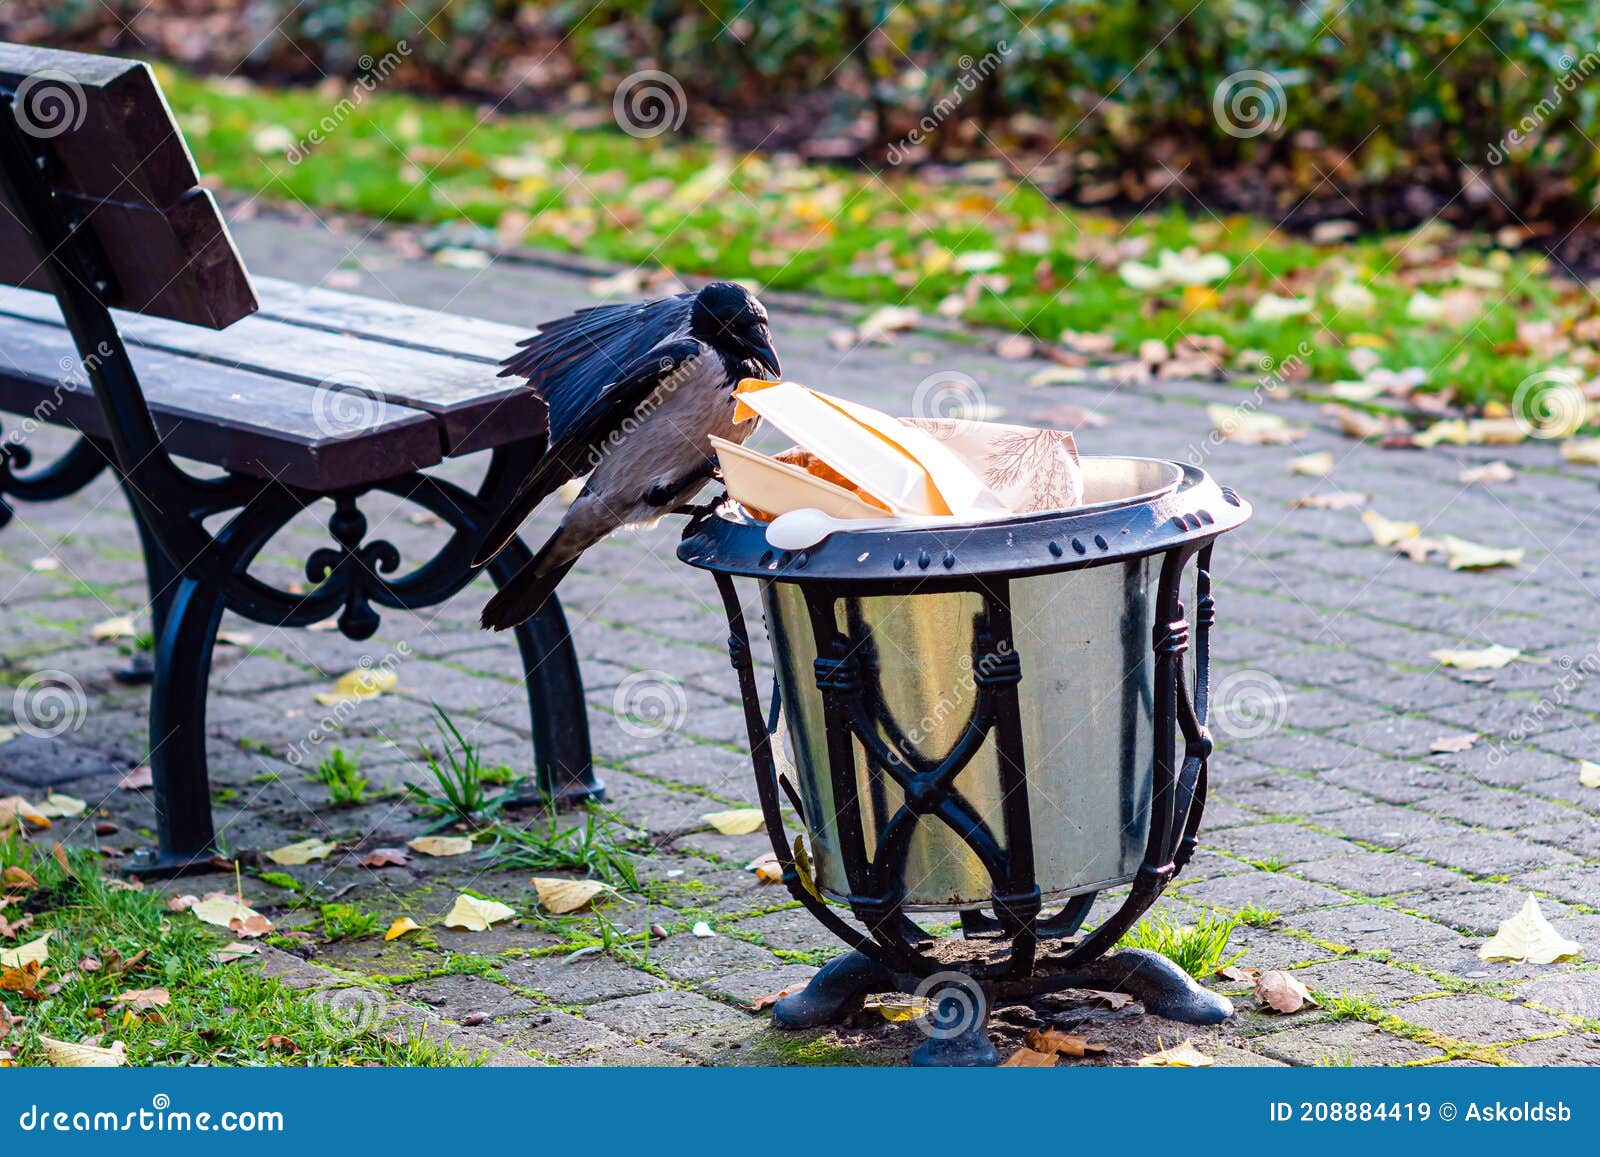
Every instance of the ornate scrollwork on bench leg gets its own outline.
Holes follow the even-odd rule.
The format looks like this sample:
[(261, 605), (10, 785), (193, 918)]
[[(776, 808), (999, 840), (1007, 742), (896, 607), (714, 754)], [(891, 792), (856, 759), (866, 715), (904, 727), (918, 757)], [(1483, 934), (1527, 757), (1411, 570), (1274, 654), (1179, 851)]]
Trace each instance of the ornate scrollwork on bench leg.
[(28, 470), (34, 460), (32, 450), (14, 434), (0, 439), (0, 527), (10, 522), (15, 512), (7, 498), (30, 502), (51, 501), (69, 496), (84, 488), (109, 465), (110, 460), (90, 439), (81, 437), (57, 459), (33, 473), (18, 473)]

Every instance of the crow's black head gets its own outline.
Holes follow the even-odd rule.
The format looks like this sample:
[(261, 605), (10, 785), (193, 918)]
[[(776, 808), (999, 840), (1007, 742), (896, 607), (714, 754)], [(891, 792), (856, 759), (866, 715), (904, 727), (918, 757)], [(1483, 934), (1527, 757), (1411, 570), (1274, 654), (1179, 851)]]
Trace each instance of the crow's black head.
[(781, 376), (781, 366), (772, 342), (766, 310), (755, 296), (741, 286), (728, 282), (712, 282), (696, 293), (691, 315), (690, 334), (741, 361), (754, 361), (775, 379)]

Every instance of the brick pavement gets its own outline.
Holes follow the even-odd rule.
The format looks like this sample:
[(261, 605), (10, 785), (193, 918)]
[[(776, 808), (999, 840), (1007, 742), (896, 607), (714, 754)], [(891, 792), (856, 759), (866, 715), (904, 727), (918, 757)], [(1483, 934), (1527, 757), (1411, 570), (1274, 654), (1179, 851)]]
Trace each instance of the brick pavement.
[[(1184, 382), (1027, 388), (1036, 364), (1003, 361), (968, 343), (912, 335), (887, 348), (833, 349), (828, 316), (779, 310), (774, 321), (786, 368), (794, 378), (904, 413), (919, 380), (941, 368), (969, 373), (1004, 416), (1027, 422), (1070, 404), (1101, 413), (1108, 424), (1080, 432), (1083, 450), (1179, 457), (1200, 446), (1208, 469), (1255, 501), (1256, 520), (1217, 548), (1217, 698), (1223, 714), (1203, 851), (1161, 904), (1179, 918), (1255, 904), (1278, 913), (1268, 926), (1234, 933), (1245, 966), (1294, 969), (1339, 1009), (1270, 1016), (1244, 996), (1234, 1022), (1209, 1031), (1141, 1020), (1110, 1059), (1127, 1064), (1140, 1048), (1187, 1035), (1226, 1064), (1600, 1064), (1600, 975), (1595, 965), (1485, 965), (1474, 950), (1533, 891), (1558, 929), (1600, 959), (1600, 790), (1579, 786), (1578, 759), (1600, 759), (1598, 473), (1562, 465), (1552, 444), (1395, 452), (1348, 441), (1309, 403), (1271, 402), (1271, 409), (1313, 429), (1293, 448), (1211, 444), (1205, 404), (1248, 397), (1226, 386)], [(910, 1027), (863, 1023), (834, 1032), (780, 1036), (744, 1007), (753, 997), (805, 979), (837, 946), (803, 911), (741, 869), (765, 837), (708, 835), (698, 816), (755, 800), (721, 619), (708, 578), (674, 562), (675, 525), (596, 547), (562, 590), (583, 663), (595, 745), (619, 817), (652, 836), (656, 850), (638, 861), (647, 888), (613, 919), (669, 931), (639, 963), (591, 952), (570, 960), (577, 922), (533, 918), (480, 935), (433, 928), (420, 939), (318, 942), (309, 966), (377, 978), (400, 1001), (508, 1064), (893, 1063), (918, 1039)], [(395, 796), (338, 812), (284, 755), (321, 716), (312, 694), (359, 660), (405, 649), (398, 693), (361, 705), (337, 739), (380, 789), (421, 780), (416, 745), (431, 738), (427, 702), (441, 704), (491, 760), (527, 768), (530, 738), (512, 646), (474, 630), (482, 584), (429, 615), (389, 614), (371, 641), (227, 622), (249, 639), (217, 651), (208, 728), (218, 821), (229, 849), (266, 849), (317, 834), (372, 846), (414, 836), (424, 823)], [(68, 502), (23, 510), (0, 537), (0, 679), (15, 685), (36, 670), (68, 671), (89, 695), (81, 725), (48, 742), (26, 735), (0, 747), (0, 791), (39, 796), (46, 780), (105, 805), (122, 830), (101, 842), (115, 850), (144, 843), (152, 817), (147, 798), (111, 787), (123, 769), (145, 757), (144, 692), (111, 681), (122, 656), (89, 640), (90, 624), (144, 607), (142, 571), (123, 500), (104, 479)], [(484, 272), (439, 266), (351, 234), (264, 218), (240, 224), (239, 243), (256, 272), (316, 281), (336, 270), (360, 270), (360, 290), (511, 322), (534, 322), (587, 298), (580, 278), (541, 267), (498, 265)], [(383, 917), (439, 918), (465, 884), (531, 912), (527, 872), (488, 871), (474, 859), (365, 870), (350, 858), (289, 871)], [(1357, 512), (1290, 509), (1293, 500), (1321, 488), (1369, 491), (1375, 509), (1423, 528), (1529, 552), (1520, 569), (1469, 574), (1412, 562), (1373, 546)], [(642, 674), (682, 693), (682, 726), (650, 734), (627, 715)], [(326, 533), (307, 515), (268, 549), (264, 573), (289, 583)], [(1493, 643), (1520, 648), (1531, 658), (1480, 676), (1440, 669), (1430, 651)], [(442, 532), (375, 502), (372, 529), (418, 559)], [(1518, 468), (1517, 482), (1492, 488), (1459, 484), (1460, 470), (1498, 457)], [(317, 924), (267, 884), (246, 885), (284, 929)], [(1325, 448), (1339, 463), (1327, 481), (1289, 475), (1288, 458)], [(1464, 753), (1429, 754), (1434, 739), (1473, 731), (1483, 737)], [(33, 439), (41, 460), (65, 439), (48, 431)], [(687, 929), (704, 919), (717, 935), (699, 939)], [(280, 962), (303, 985), (308, 964)]]

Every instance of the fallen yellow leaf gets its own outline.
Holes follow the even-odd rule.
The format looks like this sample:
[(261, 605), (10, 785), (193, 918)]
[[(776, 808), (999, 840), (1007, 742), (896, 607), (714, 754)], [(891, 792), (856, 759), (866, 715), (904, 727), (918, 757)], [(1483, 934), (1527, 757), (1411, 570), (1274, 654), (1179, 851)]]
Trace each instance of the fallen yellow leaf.
[(399, 917), (394, 921), (386, 932), (384, 938), (386, 942), (396, 939), (411, 931), (417, 930), (422, 927), (409, 917)]
[(721, 834), (731, 836), (748, 834), (761, 830), (764, 826), (764, 817), (761, 809), (735, 809), (705, 814), (700, 818)]
[(1022, 1045), (1002, 1062), (999, 1067), (1055, 1067), (1057, 1063), (1057, 1053), (1053, 1051), (1047, 1052), (1039, 1051)]
[(1291, 474), (1314, 477), (1324, 477), (1331, 473), (1334, 468), (1334, 457), (1331, 451), (1322, 451), (1299, 456), (1289, 462), (1288, 469)]
[(1417, 537), (1420, 533), (1420, 526), (1414, 523), (1402, 522), (1389, 519), (1371, 510), (1362, 513), (1362, 520), (1377, 545), (1388, 547), (1404, 540)]
[(823, 897), (815, 881), (811, 860), (802, 835), (795, 835), (793, 850), (793, 859), (796, 872), (803, 889), (814, 898), (822, 903)]
[(1213, 1059), (1199, 1052), (1190, 1041), (1185, 1041), (1175, 1047), (1141, 1057), (1136, 1064), (1140, 1067), (1211, 1067), (1214, 1063)]
[(1580, 762), (1579, 777), (1580, 785), (1586, 787), (1600, 789), (1600, 763), (1585, 760)]
[(1481, 649), (1441, 649), (1430, 652), (1430, 656), (1445, 666), (1463, 670), (1490, 670), (1503, 668), (1512, 661), (1521, 657), (1522, 653), (1518, 649), (1497, 645)]
[(1365, 505), (1370, 499), (1370, 494), (1364, 492), (1342, 491), (1304, 495), (1291, 504), (1291, 508), (1304, 509), (1338, 510)]
[(1458, 481), (1464, 485), (1478, 484), (1485, 485), (1511, 482), (1516, 478), (1516, 474), (1508, 464), (1502, 461), (1495, 461), (1479, 467), (1463, 470), (1458, 477)]
[(470, 837), (423, 836), (409, 840), (407, 846), (421, 854), (436, 857), (449, 857), (465, 854), (473, 849), (473, 841)]
[(53, 933), (47, 932), (36, 939), (11, 949), (0, 950), (0, 966), (11, 968), (22, 968), (31, 963), (43, 964), (48, 960), (49, 950), (49, 942)]
[(247, 923), (253, 919), (261, 919), (258, 913), (234, 897), (226, 896), (216, 896), (199, 901), (190, 907), (189, 911), (203, 922), (224, 928), (231, 928), (235, 921)]
[(887, 1021), (894, 1023), (907, 1023), (927, 1016), (931, 1010), (927, 1000), (913, 995), (900, 993), (884, 993), (868, 997), (863, 1006), (866, 1010), (878, 1012)]
[(51, 820), (19, 795), (0, 798), (0, 830), (13, 826), (21, 827), (25, 825), (38, 829), (47, 829), (51, 827)]
[(1536, 897), (1530, 894), (1518, 914), (1502, 923), (1494, 936), (1479, 951), (1480, 958), (1486, 961), (1508, 961), (1544, 964), (1581, 960), (1582, 946), (1559, 935), (1543, 915)]
[(398, 677), (394, 672), (375, 668), (357, 668), (342, 675), (335, 681), (331, 691), (316, 693), (315, 701), (323, 705), (333, 705), (370, 699), (392, 690), (398, 685)]
[(498, 902), (463, 894), (457, 897), (454, 905), (443, 921), (445, 926), (474, 931), (487, 931), (493, 924), (515, 917), (515, 909)]
[(42, 816), (58, 818), (68, 818), (78, 816), (87, 809), (86, 801), (60, 793), (50, 793), (36, 809)]
[(1593, 466), (1600, 466), (1600, 438), (1586, 438), (1584, 439), (1570, 439), (1562, 443), (1560, 449), (1562, 459), (1570, 464)]
[(1207, 408), (1213, 428), (1222, 439), (1248, 445), (1267, 445), (1292, 443), (1305, 436), (1306, 430), (1302, 427), (1291, 427), (1282, 417), (1254, 410), (1211, 403)]
[(1452, 536), (1446, 536), (1442, 541), (1448, 556), (1448, 564), (1451, 570), (1476, 569), (1486, 569), (1504, 566), (1519, 566), (1525, 555), (1524, 549), (1501, 549), (1478, 544)]
[(38, 1039), (46, 1058), (52, 1066), (74, 1068), (117, 1067), (126, 1065), (125, 1047), (121, 1040), (106, 1048), (57, 1040), (41, 1035)]
[(135, 637), (137, 630), (134, 618), (131, 614), (109, 618), (91, 626), (91, 638), (96, 642), (104, 642)]
[(274, 863), (289, 866), (302, 865), (325, 858), (334, 850), (336, 845), (317, 838), (312, 838), (269, 851), (265, 854)]
[(779, 883), (782, 879), (783, 870), (776, 854), (768, 851), (745, 865), (746, 870), (755, 872), (760, 883), (765, 884)]
[(564, 914), (579, 910), (603, 893), (610, 890), (609, 886), (599, 881), (591, 880), (576, 880), (561, 878), (533, 877), (531, 881), (536, 888), (541, 906), (553, 914)]

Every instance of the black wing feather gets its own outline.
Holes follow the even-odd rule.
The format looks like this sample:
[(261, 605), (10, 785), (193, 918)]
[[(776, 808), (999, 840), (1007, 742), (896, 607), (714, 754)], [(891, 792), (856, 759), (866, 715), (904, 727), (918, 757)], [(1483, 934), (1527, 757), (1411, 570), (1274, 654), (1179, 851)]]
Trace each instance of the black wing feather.
[(588, 424), (588, 412), (647, 353), (687, 325), (694, 295), (686, 293), (652, 301), (592, 307), (542, 325), (539, 333), (519, 343), (519, 351), (505, 360), (502, 375), (522, 375), (549, 406), (551, 443), (566, 441), (574, 428)]

